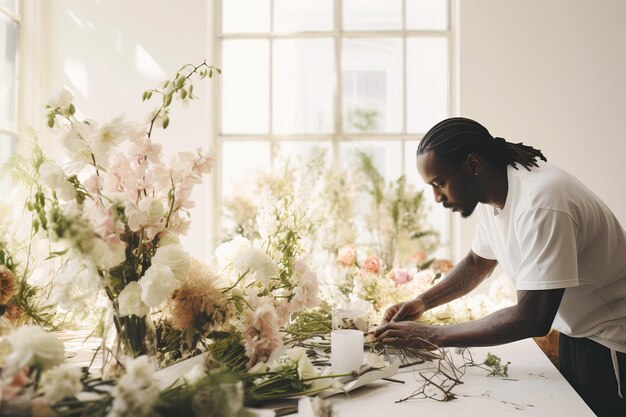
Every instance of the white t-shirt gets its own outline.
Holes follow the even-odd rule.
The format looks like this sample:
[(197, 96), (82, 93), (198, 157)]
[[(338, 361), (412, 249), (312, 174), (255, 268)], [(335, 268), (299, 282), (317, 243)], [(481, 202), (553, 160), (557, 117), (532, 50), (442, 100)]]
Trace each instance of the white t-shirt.
[(573, 337), (587, 337), (616, 351), (626, 352), (626, 233), (614, 215), (604, 203), (572, 175), (548, 163), (541, 163), (533, 169), (507, 167), (508, 192), (504, 208), (500, 211), (492, 206), (481, 204), (477, 207), (478, 223), (472, 247), (473, 252), (484, 258), (497, 260), (503, 267), (507, 275), (512, 278), (518, 290), (534, 290), (566, 288), (553, 324), (554, 329)]

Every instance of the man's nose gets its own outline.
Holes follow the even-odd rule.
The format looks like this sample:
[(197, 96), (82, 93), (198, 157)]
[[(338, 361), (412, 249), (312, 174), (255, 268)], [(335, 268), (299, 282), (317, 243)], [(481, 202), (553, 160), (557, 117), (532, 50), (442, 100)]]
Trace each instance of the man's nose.
[(441, 203), (446, 201), (447, 199), (438, 189), (434, 189), (434, 196), (436, 203)]

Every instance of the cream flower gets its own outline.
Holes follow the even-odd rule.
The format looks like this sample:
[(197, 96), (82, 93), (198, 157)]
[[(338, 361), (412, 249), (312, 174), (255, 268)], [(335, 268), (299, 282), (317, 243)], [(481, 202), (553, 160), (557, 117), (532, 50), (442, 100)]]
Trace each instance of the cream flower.
[(41, 327), (32, 325), (24, 325), (14, 330), (9, 337), (9, 341), (12, 347), (12, 352), (5, 360), (6, 369), (11, 375), (27, 367), (39, 367), (43, 370), (51, 368), (63, 362), (64, 358), (64, 347), (62, 342), (53, 335), (43, 330)]
[(174, 274), (175, 277), (180, 280), (183, 279), (189, 268), (190, 262), (190, 255), (183, 249), (182, 245), (176, 244), (172, 244), (164, 246), (160, 245), (152, 259), (152, 265), (156, 265), (169, 267)]
[(140, 317), (144, 317), (149, 311), (149, 307), (143, 303), (141, 296), (142, 290), (137, 281), (132, 281), (121, 291), (118, 297), (119, 309), (119, 313), (122, 317), (130, 315), (134, 315)]
[(158, 398), (159, 392), (159, 387), (157, 381), (153, 378), (155, 370), (154, 366), (146, 356), (139, 356), (138, 358), (129, 360), (125, 363), (126, 373), (120, 377), (116, 385), (112, 391), (113, 402), (108, 417), (139, 417), (148, 415), (152, 410), (153, 406)]
[(62, 89), (53, 94), (50, 98), (48, 102), (48, 106), (61, 112), (67, 111), (74, 98), (73, 94), (66, 88), (62, 88)]
[(147, 305), (151, 307), (157, 307), (178, 287), (178, 282), (170, 267), (157, 264), (153, 264), (145, 273), (143, 277), (138, 281), (141, 288), (141, 300)]
[(44, 397), (51, 401), (53, 404), (67, 397), (71, 397), (75, 396), (82, 391), (81, 374), (81, 369), (78, 367), (65, 364), (62, 364), (48, 371), (43, 374), (41, 387), (43, 387)]
[(68, 180), (62, 168), (54, 164), (48, 163), (43, 163), (39, 169), (40, 179), (41, 183), (53, 190), (61, 200), (68, 201), (74, 199), (76, 196), (76, 191), (73, 185)]
[(234, 267), (241, 273), (249, 272), (248, 278), (260, 282), (266, 287), (268, 287), (270, 279), (277, 277), (277, 269), (275, 264), (271, 258), (266, 253), (260, 249), (255, 247), (249, 247), (239, 252), (239, 253), (233, 261)]
[(147, 224), (156, 224), (160, 222), (164, 214), (164, 209), (163, 202), (159, 199), (152, 197), (146, 197), (139, 201), (139, 210), (145, 214), (147, 219)]
[(345, 245), (338, 251), (337, 261), (345, 267), (349, 267), (355, 264), (356, 258), (356, 251), (353, 245)]

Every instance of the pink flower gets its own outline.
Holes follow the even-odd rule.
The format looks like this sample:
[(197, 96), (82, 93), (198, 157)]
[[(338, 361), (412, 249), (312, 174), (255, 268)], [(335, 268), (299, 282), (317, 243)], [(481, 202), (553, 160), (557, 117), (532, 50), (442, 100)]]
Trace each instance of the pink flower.
[(427, 260), (427, 254), (423, 252), (417, 251), (419, 252), (415, 252), (411, 255), (411, 259), (415, 265), (419, 266)]
[(407, 283), (413, 280), (413, 273), (409, 270), (397, 268), (393, 268), (389, 273), (389, 278), (394, 282), (396, 287)]
[(338, 262), (342, 264), (345, 268), (354, 265), (356, 258), (356, 252), (355, 248), (351, 245), (345, 245), (339, 249), (337, 258)]
[(382, 261), (379, 257), (375, 256), (368, 256), (364, 261), (361, 267), (363, 271), (377, 274), (378, 273), (379, 273), (381, 269)]

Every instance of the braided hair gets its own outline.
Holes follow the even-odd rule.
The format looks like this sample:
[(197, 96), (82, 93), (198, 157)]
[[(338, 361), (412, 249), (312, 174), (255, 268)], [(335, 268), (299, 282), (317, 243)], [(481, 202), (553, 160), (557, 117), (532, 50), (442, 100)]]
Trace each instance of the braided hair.
[(525, 145), (521, 142), (516, 144), (499, 137), (493, 137), (486, 128), (476, 121), (461, 117), (456, 117), (443, 120), (429, 130), (419, 144), (417, 151), (417, 156), (433, 150), (436, 156), (448, 162), (456, 162), (465, 159), (469, 153), (475, 152), (484, 156), (494, 164), (503, 166), (510, 165), (516, 169), (518, 163), (528, 170), (538, 166), (537, 159), (548, 161), (541, 151), (530, 146)]

